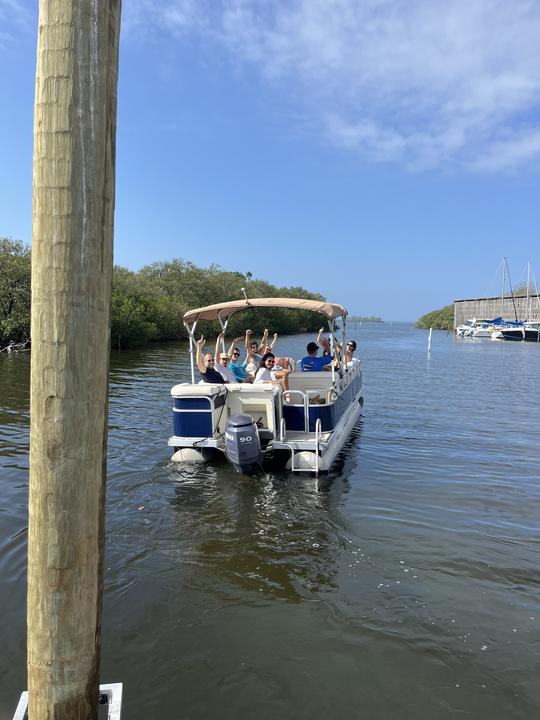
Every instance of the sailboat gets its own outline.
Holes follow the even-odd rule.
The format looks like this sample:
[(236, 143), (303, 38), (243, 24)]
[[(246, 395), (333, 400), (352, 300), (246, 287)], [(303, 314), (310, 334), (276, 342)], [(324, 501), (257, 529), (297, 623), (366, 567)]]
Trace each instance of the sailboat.
[[(530, 321), (527, 319), (517, 325), (510, 327), (505, 327), (500, 330), (500, 338), (506, 340), (517, 341), (540, 342), (540, 321)], [(531, 279), (531, 265), (528, 261), (527, 270), (527, 283), (526, 316), (528, 319), (531, 315), (531, 303), (532, 299), (530, 291)], [(539, 301), (538, 290), (534, 276), (532, 276), (536, 293), (537, 302)]]
[(505, 321), (501, 319), (498, 327), (493, 328), (491, 335), (491, 340), (506, 339), (503, 333), (507, 330), (520, 330), (524, 322), (518, 319), (516, 304), (509, 271), (507, 258), (504, 256), (503, 261), (502, 285), (501, 292), (501, 313), (503, 312), (504, 300), (505, 274), (508, 279), (508, 283), (512, 300), (515, 320), (513, 321)]

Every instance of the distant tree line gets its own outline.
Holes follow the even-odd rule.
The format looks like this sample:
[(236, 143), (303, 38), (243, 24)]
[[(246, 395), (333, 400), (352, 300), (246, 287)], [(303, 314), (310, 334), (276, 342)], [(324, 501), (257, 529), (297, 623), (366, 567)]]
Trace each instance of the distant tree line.
[(438, 310), (433, 311), (424, 315), (417, 321), (416, 326), (420, 328), (430, 328), (448, 330), (453, 330), (454, 324), (454, 305), (450, 304)]
[(377, 316), (348, 316), (347, 321), (350, 322), (369, 322), (380, 323), (384, 322), (383, 319)]
[[(254, 279), (250, 274), (226, 271), (216, 265), (203, 269), (181, 259), (175, 259), (169, 262), (155, 262), (135, 272), (116, 265), (113, 271), (111, 335), (111, 347), (119, 349), (139, 346), (150, 342), (176, 340), (188, 337), (181, 319), (186, 311), (211, 304), (241, 298), (243, 286), (249, 297), (300, 297), (324, 301), (323, 295), (313, 293), (301, 287), (277, 287), (263, 280)], [(20, 241), (0, 237), (0, 346), (30, 338), (31, 262), (31, 249)], [(286, 309), (268, 308), (233, 315), (227, 329), (228, 337), (242, 334), (248, 326), (256, 333), (262, 333), (265, 327), (281, 334), (301, 332), (316, 332), (321, 325), (321, 317), (313, 313)], [(217, 323), (201, 322), (196, 329), (210, 338), (219, 332)]]

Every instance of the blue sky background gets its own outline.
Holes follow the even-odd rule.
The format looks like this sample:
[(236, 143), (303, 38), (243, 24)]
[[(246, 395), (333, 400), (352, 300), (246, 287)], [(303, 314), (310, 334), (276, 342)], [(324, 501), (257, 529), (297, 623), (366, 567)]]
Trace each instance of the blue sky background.
[[(115, 262), (135, 270), (152, 261), (181, 257), (203, 267), (214, 262), (229, 270), (247, 271), (278, 285), (302, 285), (346, 306), (354, 314), (375, 314), (389, 320), (411, 320), (456, 298), (499, 293), (501, 257), (508, 256), (514, 285), (525, 280), (528, 259), (540, 278), (540, 2), (530, 0), (123, 0), (117, 141), (117, 202), (115, 233)], [(0, 235), (31, 241), (32, 132), (37, 13), (33, 0), (0, 0)]]

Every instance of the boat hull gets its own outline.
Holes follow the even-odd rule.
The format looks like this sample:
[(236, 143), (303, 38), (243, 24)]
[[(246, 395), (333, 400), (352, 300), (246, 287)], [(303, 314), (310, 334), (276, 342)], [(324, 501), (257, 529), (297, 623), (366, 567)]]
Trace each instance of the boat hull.
[(284, 398), (280, 391), (272, 385), (241, 385), (181, 384), (172, 388), (174, 434), (167, 443), (174, 449), (172, 461), (183, 463), (210, 462), (225, 453), (226, 419), (241, 411), (252, 418), (260, 437), (264, 463), (274, 461), (276, 456), (287, 458), (283, 463), (291, 472), (327, 472), (358, 422), (364, 403), (364, 394), (360, 364), (347, 371), (342, 378), (332, 379), (329, 372), (304, 373), (295, 371), (290, 377), (291, 393)]
[(524, 328), (519, 328), (504, 330), (501, 331), (502, 339), (510, 341), (540, 342), (540, 330), (535, 328), (530, 328), (522, 327)]

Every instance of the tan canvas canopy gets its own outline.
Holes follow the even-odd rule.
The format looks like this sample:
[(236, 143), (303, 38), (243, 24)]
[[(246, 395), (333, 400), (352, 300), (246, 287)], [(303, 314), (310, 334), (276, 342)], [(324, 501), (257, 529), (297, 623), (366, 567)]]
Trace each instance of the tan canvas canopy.
[(185, 324), (190, 325), (199, 320), (213, 320), (218, 319), (224, 322), (233, 314), (253, 308), (284, 308), (310, 311), (319, 313), (330, 320), (348, 315), (347, 310), (342, 306), (338, 304), (315, 300), (295, 298), (254, 298), (252, 299), (241, 299), (212, 305), (188, 311), (183, 318)]

